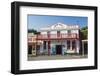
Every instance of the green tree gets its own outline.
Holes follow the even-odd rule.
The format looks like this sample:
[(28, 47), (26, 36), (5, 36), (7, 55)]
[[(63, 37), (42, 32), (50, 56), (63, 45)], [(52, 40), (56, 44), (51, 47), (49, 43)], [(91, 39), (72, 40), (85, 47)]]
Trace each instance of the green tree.
[(88, 27), (86, 26), (81, 28), (81, 32), (82, 40), (87, 39), (88, 39)]
[(28, 33), (40, 34), (39, 33), (41, 32), (37, 32), (37, 30), (32, 29), (28, 29)]

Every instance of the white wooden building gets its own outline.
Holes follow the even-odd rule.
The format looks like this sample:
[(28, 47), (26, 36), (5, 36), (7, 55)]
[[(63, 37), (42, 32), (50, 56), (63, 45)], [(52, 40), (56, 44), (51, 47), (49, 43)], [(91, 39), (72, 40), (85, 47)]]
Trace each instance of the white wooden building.
[(40, 28), (40, 34), (37, 35), (36, 39), (37, 43), (40, 39), (42, 41), (41, 45), (40, 45), (38, 50), (39, 54), (43, 54), (54, 55), (64, 55), (68, 53), (73, 53), (77, 54), (75, 53), (79, 54), (80, 46), (80, 38), (79, 34), (80, 36), (79, 32), (80, 28), (78, 25), (67, 25), (62, 23), (58, 23), (47, 27)]

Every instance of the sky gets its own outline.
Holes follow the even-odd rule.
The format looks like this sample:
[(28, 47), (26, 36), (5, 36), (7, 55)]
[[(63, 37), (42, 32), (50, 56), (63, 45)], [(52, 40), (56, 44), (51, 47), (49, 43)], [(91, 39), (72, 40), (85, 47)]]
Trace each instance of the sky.
[(43, 15), (29, 15), (27, 16), (28, 24), (28, 29), (33, 29), (38, 30), (43, 27), (51, 26), (57, 23), (62, 23), (68, 25), (79, 25), (82, 29), (82, 27), (87, 26), (88, 22), (88, 17), (84, 17), (72, 16), (57, 16)]

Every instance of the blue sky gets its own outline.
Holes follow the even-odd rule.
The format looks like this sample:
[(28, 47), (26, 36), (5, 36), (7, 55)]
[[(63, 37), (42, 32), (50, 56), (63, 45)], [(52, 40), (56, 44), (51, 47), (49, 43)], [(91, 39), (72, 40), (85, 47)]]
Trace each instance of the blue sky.
[(29, 15), (27, 16), (28, 22), (28, 29), (32, 29), (39, 30), (39, 28), (43, 27), (47, 27), (49, 24), (49, 26), (60, 22), (61, 23), (72, 25), (76, 25), (77, 24), (81, 27), (87, 26), (88, 22), (88, 18), (86, 17), (70, 16), (55, 16), (41, 15)]

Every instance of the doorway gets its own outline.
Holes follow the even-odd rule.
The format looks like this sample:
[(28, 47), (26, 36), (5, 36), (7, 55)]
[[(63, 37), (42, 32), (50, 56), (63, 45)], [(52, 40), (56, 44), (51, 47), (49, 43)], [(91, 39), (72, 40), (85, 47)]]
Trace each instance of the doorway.
[(62, 45), (56, 45), (56, 53), (57, 55), (61, 55), (62, 53)]
[(32, 46), (30, 44), (28, 47), (28, 54), (32, 54)]

